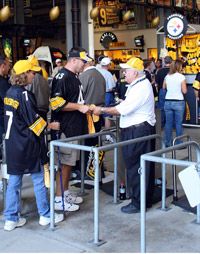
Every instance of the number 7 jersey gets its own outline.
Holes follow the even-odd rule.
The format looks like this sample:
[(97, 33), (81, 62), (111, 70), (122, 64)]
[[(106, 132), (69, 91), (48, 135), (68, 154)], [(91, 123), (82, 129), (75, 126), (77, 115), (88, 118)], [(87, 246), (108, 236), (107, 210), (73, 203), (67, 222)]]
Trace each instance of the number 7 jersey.
[(37, 108), (35, 98), (33, 94), (25, 89), (23, 86), (14, 85), (8, 90), (5, 98), (4, 99), (4, 118), (5, 130), (6, 158), (7, 166), (9, 174), (21, 174), (28, 173), (39, 172), (41, 168), (40, 163), (41, 146), (40, 141), (40, 135), (46, 127), (46, 123), (42, 117), (37, 114)]

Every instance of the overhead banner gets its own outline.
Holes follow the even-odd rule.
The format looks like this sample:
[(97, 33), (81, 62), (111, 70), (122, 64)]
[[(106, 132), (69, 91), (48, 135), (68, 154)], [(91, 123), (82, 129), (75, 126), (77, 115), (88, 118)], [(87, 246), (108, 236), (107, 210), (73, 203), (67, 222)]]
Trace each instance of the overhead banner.
[(164, 27), (164, 31), (166, 36), (173, 40), (177, 40), (183, 37), (186, 33), (188, 25), (188, 23), (185, 17), (180, 14), (172, 14), (165, 20)]
[(120, 22), (119, 17), (119, 12), (118, 14), (119, 10), (115, 8), (117, 7), (106, 6), (108, 7), (106, 7), (100, 8), (99, 11), (99, 22), (100, 26), (113, 26), (111, 25), (116, 24)]

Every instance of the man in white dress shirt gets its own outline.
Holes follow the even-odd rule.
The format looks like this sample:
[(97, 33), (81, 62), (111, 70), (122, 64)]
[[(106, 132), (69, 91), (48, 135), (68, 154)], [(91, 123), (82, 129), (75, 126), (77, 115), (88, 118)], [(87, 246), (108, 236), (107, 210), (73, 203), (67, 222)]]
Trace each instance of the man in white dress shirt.
[[(115, 107), (94, 107), (94, 113), (98, 115), (106, 113), (114, 115), (120, 115), (121, 140), (124, 141), (141, 137), (151, 135), (155, 133), (155, 126), (154, 97), (152, 87), (149, 81), (146, 77), (143, 71), (144, 70), (143, 61), (133, 56), (126, 64), (120, 64), (120, 67), (124, 69), (125, 79), (129, 85), (125, 96), (125, 100)], [(148, 141), (138, 143), (129, 145), (122, 148), (125, 163), (127, 171), (127, 176), (129, 192), (132, 201), (127, 205), (122, 207), (121, 211), (125, 213), (136, 213), (140, 211), (140, 176), (138, 172), (140, 165), (140, 156), (151, 151), (152, 151), (154, 142)], [(153, 163), (147, 163), (146, 177), (147, 195), (147, 207), (151, 206), (153, 192), (154, 178), (154, 167), (149, 166)]]

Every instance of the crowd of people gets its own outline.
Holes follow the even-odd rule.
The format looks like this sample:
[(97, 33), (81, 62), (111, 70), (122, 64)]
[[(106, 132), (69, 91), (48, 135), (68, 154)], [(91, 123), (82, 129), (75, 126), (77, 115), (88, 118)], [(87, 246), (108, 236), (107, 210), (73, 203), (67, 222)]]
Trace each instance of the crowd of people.
[[(39, 216), (39, 224), (43, 226), (50, 223), (49, 205), (43, 168), (48, 167), (49, 159), (47, 155), (48, 148), (44, 138), (44, 131), (47, 127), (52, 130), (52, 139), (62, 139), (90, 133), (89, 119), (94, 116), (99, 116), (93, 123), (93, 131), (98, 132), (104, 127), (108, 129), (111, 125), (109, 117), (116, 115), (120, 117), (120, 129), (121, 141), (123, 141), (154, 134), (156, 121), (155, 114), (155, 97), (158, 97), (158, 106), (161, 111), (161, 123), (165, 132), (164, 139), (167, 147), (172, 145), (173, 136), (172, 131), (175, 125), (177, 137), (183, 134), (182, 125), (185, 107), (184, 95), (187, 91), (186, 81), (182, 72), (182, 62), (178, 60), (174, 61), (168, 55), (162, 60), (158, 59), (155, 64), (148, 60), (143, 60), (137, 57), (132, 57), (125, 63), (119, 64), (123, 71), (123, 76), (116, 82), (109, 69), (111, 59), (104, 56), (100, 57), (97, 67), (93, 58), (89, 56), (84, 48), (72, 48), (68, 53), (67, 62), (63, 67), (61, 59), (57, 59), (50, 90), (49, 86), (37, 59), (33, 56), (29, 56), (27, 60), (16, 61), (9, 75), (9, 61), (6, 57), (0, 56), (0, 143), (5, 133), (6, 153), (6, 160), (9, 177), (6, 199), (6, 206), (4, 211), (5, 221), (4, 229), (10, 231), (25, 224), (27, 219), (20, 217), (20, 193), (23, 175), (29, 173), (32, 178)], [(69, 183), (72, 169), (80, 159), (79, 151), (71, 149), (59, 148), (55, 153), (56, 162), (59, 166), (56, 176), (55, 210), (75, 212), (80, 208), (83, 198), (78, 196), (70, 190)], [(125, 213), (136, 213), (140, 211), (140, 177), (138, 171), (140, 164), (140, 155), (155, 150), (155, 141), (145, 141), (138, 144), (133, 144), (122, 147), (123, 157), (127, 171), (128, 187), (131, 202), (127, 205), (122, 207), (121, 211)], [(154, 188), (154, 167), (153, 163), (148, 163), (146, 174), (147, 207), (151, 207)], [(86, 140), (86, 145), (93, 146), (98, 144), (96, 137)], [(64, 215), (56, 213), (55, 223), (61, 222)], [(51, 110), (51, 122), (47, 123), (47, 114)], [(116, 92), (119, 99), (116, 104), (114, 96)], [(107, 141), (113, 142), (112, 138), (108, 136)]]

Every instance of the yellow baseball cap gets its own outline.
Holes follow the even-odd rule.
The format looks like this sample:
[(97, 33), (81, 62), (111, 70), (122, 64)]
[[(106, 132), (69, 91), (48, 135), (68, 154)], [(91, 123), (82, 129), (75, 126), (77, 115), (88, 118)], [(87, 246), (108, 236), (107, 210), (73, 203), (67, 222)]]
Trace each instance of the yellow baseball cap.
[(34, 66), (33, 63), (32, 65), (30, 61), (26, 60), (21, 60), (17, 61), (13, 67), (14, 71), (15, 71), (16, 75), (19, 75), (26, 72), (31, 70), (37, 72), (41, 71), (41, 67), (37, 66)]
[(128, 69), (135, 69), (140, 71), (144, 70), (144, 68), (143, 61), (140, 59), (136, 57), (133, 57), (129, 59), (130, 60), (126, 62), (128, 63), (121, 63), (120, 66), (121, 68)]

